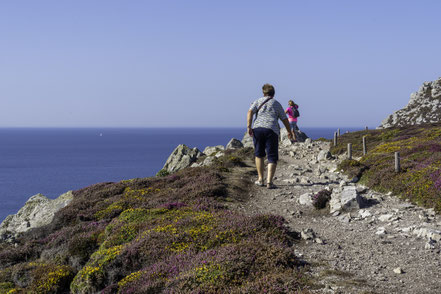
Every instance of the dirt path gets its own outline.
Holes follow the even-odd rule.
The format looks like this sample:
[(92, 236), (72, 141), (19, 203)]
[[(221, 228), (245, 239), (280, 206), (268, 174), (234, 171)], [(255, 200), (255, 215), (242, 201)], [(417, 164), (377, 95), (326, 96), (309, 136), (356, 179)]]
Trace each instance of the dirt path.
[[(441, 293), (441, 282), (440, 275), (441, 257), (440, 253), (441, 225), (440, 218), (431, 210), (422, 209), (391, 195), (381, 194), (349, 182), (345, 177), (336, 171), (337, 160), (317, 160), (318, 153), (329, 150), (329, 143), (321, 142), (301, 143), (281, 148), (281, 159), (278, 166), (275, 183), (279, 187), (274, 190), (254, 186), (250, 195), (250, 200), (239, 208), (246, 213), (271, 213), (282, 215), (294, 231), (302, 232), (302, 241), (296, 248), (296, 254), (313, 265), (310, 272), (314, 275), (319, 276), (323, 287), (314, 291), (321, 293)], [(303, 200), (327, 187), (333, 189), (354, 185), (367, 204), (363, 208), (329, 214), (329, 209), (317, 210), (309, 204), (299, 204), (301, 194)]]

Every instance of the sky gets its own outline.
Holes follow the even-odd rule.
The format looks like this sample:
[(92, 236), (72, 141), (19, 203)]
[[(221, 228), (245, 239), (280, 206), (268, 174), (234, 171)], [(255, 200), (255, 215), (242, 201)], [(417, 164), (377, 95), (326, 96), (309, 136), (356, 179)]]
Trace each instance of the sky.
[(5, 0), (0, 2), (0, 127), (246, 127), (246, 112), (253, 101), (262, 96), (261, 87), (266, 82), (275, 86), (277, 100), (285, 107), (291, 98), (299, 105), (300, 114), (299, 127), (333, 127), (378, 126), (385, 117), (408, 104), (411, 92), (417, 91), (421, 83), (441, 78), (441, 21), (439, 16), (441, 1), (352, 1), (258, 1), (210, 1), (64, 0)]

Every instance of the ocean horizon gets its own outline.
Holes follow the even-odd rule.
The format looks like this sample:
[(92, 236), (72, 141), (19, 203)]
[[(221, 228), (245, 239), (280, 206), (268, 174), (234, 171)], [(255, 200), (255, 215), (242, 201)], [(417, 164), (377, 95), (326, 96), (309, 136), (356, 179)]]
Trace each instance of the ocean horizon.
[[(192, 148), (196, 147), (202, 151), (207, 146), (226, 145), (232, 137), (241, 140), (245, 133), (245, 128), (231, 127), (233, 128), (0, 128), (0, 204), (0, 222), (9, 214), (15, 214), (31, 196), (40, 193), (52, 199), (70, 190), (76, 190), (100, 182), (113, 182), (135, 178), (154, 176), (163, 166), (168, 157), (177, 145), (184, 144)], [(336, 129), (331, 127), (321, 128), (306, 128), (301, 128), (310, 138), (315, 139), (322, 137), (331, 139)], [(341, 132), (361, 130), (362, 127), (340, 128)]]

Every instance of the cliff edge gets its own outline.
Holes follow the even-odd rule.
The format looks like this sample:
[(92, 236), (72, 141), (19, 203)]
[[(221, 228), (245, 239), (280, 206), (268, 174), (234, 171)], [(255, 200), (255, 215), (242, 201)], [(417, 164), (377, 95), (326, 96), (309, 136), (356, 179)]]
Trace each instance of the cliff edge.
[(382, 121), (381, 125), (378, 128), (382, 129), (397, 126), (395, 127), (400, 127), (412, 125), (418, 125), (428, 123), (436, 123), (441, 122), (441, 77), (440, 79), (430, 82), (424, 82), (418, 91), (411, 94), (409, 103), (403, 108), (395, 112)]

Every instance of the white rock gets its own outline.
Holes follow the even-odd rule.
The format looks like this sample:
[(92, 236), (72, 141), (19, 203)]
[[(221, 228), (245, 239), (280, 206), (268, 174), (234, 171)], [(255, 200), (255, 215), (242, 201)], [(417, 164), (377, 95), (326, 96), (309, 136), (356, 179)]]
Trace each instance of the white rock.
[(417, 237), (425, 238), (430, 240), (431, 239), (437, 242), (440, 242), (441, 240), (441, 231), (428, 228), (421, 228), (413, 231), (413, 234), (417, 235)]
[(38, 194), (31, 197), (29, 199), (21, 209), (14, 215), (10, 215), (4, 220), (0, 226), (0, 239), (6, 232), (10, 232), (14, 235), (18, 233), (25, 232), (31, 229), (43, 226), (48, 224), (52, 221), (54, 216), (57, 211), (66, 206), (72, 201), (73, 197), (72, 191), (68, 191), (52, 201), (42, 194)]
[(213, 159), (215, 158), (211, 156), (207, 156), (203, 162), (202, 165), (205, 166), (209, 166), (213, 164), (215, 159)]
[(436, 244), (434, 240), (428, 240), (430, 241), (426, 242), (425, 247), (425, 249), (430, 250), (430, 249), (434, 249), (435, 248), (435, 244)]
[(382, 235), (386, 234), (386, 229), (383, 227), (379, 227), (376, 232), (375, 234), (378, 235)]
[(330, 152), (326, 150), (322, 150), (318, 153), (317, 158), (318, 162), (319, 161), (332, 159), (332, 156)]
[(405, 272), (400, 268), (402, 267), (398, 267), (394, 269), (393, 272), (397, 274), (402, 274)]
[(382, 214), (384, 215), (380, 215), (378, 218), (381, 222), (385, 222), (390, 220), (395, 216), (392, 214)]
[(302, 205), (312, 206), (312, 200), (311, 196), (312, 197), (311, 193), (307, 193), (300, 195), (300, 196), (298, 200), (298, 203)]
[(305, 240), (311, 240), (315, 238), (315, 234), (312, 229), (308, 228), (309, 229), (302, 230), (301, 233), (301, 238)]
[(228, 143), (226, 146), (226, 149), (239, 149), (244, 147), (244, 144), (240, 141), (238, 139), (232, 138)]
[(196, 148), (191, 149), (182, 143), (176, 147), (167, 160), (163, 168), (169, 172), (175, 172), (190, 166), (194, 162), (201, 156), (204, 155)]
[(368, 210), (362, 209), (360, 211), (359, 209), (359, 214), (361, 218), (366, 218), (372, 216), (372, 215)]
[(226, 148), (222, 145), (219, 145), (215, 146), (211, 146), (211, 147), (209, 146), (204, 149), (203, 153), (208, 156), (210, 156), (214, 153), (215, 153), (219, 151), (222, 151)]
[(414, 230), (414, 226), (409, 226), (411, 227), (401, 228), (400, 231), (404, 233), (409, 233), (413, 231)]
[(363, 199), (359, 195), (356, 190), (356, 187), (352, 186), (345, 186), (340, 194), (340, 200), (342, 208), (346, 210), (353, 209), (359, 209), (363, 203)]
[(319, 238), (315, 238), (315, 240), (314, 241), (318, 244), (324, 244), (323, 240)]
[(307, 184), (311, 182), (307, 179), (308, 178), (302, 177), (300, 181), (301, 184)]

